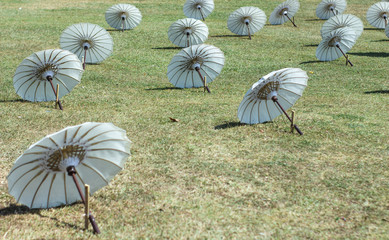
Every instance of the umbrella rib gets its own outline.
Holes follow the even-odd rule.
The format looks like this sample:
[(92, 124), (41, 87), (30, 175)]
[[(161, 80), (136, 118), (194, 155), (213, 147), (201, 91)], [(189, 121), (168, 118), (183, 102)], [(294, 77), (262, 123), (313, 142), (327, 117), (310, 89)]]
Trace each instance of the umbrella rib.
[(128, 154), (128, 152), (117, 149), (109, 148), (97, 148), (93, 149), (87, 149), (90, 151), (102, 151), (106, 150), (110, 151), (114, 151), (122, 153)]
[(41, 83), (40, 81), (39, 81), (36, 87), (34, 94), (34, 101), (36, 101), (37, 96), (37, 92), (39, 87)]
[(70, 142), (71, 144), (73, 142), (80, 129), (82, 126), (79, 126), (73, 135)]
[(32, 160), (29, 162), (21, 164), (16, 167), (13, 168), (9, 174), (9, 176), (15, 171), (19, 168), (26, 165), (31, 164), (32, 164), (41, 160), (43, 159), (41, 158)]
[(17, 202), (19, 202), (21, 197), (23, 194), (25, 190), (32, 181), (37, 177), (41, 175), (44, 171), (45, 170), (41, 170), (40, 172), (31, 179), (29, 180), (27, 184), (26, 184), (21, 192), (18, 197)]
[(128, 141), (125, 139), (104, 139), (106, 140), (101, 140), (101, 141), (90, 144), (90, 146), (96, 145), (104, 142), (113, 141)]
[(99, 176), (101, 177), (99, 178), (102, 178), (104, 182), (106, 182), (107, 185), (109, 183), (108, 180), (106, 180), (102, 174), (98, 171), (90, 166), (83, 162), (81, 164), (85, 166), (86, 167), (87, 167), (93, 171)]
[(56, 174), (53, 174), (53, 177), (51, 181), (48, 193), (47, 200), (47, 208), (49, 208), (49, 203), (50, 199), (51, 191), (53, 184), (54, 181), (56, 177)]
[(31, 209), (33, 205), (37, 194), (41, 186), (48, 176), (49, 174), (48, 171), (37, 188), (34, 195), (31, 203), (30, 207)]
[(113, 165), (121, 169), (123, 169), (122, 167), (111, 161), (103, 158), (91, 156), (86, 157), (89, 159), (94, 159), (104, 161)]
[(86, 140), (86, 142), (90, 142), (91, 141), (95, 138), (99, 136), (107, 133), (116, 131), (123, 132), (123, 130), (119, 129), (112, 129), (114, 130), (110, 130), (102, 132)]
[(63, 173), (64, 186), (65, 200), (66, 204), (68, 204), (67, 194), (66, 179), (66, 173)]
[(101, 126), (103, 124), (96, 124), (96, 125), (92, 127), (89, 129), (87, 129), (89, 130), (85, 132), (78, 140), (79, 141), (84, 138), (88, 133), (89, 135), (89, 131), (90, 132), (97, 127)]

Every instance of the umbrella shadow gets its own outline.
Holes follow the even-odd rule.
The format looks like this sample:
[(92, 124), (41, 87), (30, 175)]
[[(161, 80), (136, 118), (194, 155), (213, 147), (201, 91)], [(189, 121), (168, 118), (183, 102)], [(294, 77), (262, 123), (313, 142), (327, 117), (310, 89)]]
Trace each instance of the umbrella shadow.
[(165, 87), (161, 88), (151, 88), (145, 89), (146, 91), (155, 90), (184, 90), (182, 88), (172, 87)]
[(351, 53), (347, 53), (350, 55), (364, 56), (371, 57), (389, 57), (389, 53), (381, 52), (355, 52)]
[(314, 60), (316, 61), (309, 61), (298, 63), (301, 64), (305, 64), (316, 63), (320, 63), (324, 61)]
[(325, 21), (327, 20), (316, 18), (314, 19), (307, 19), (304, 21)]
[(8, 100), (0, 100), (0, 103), (4, 102), (2, 103), (15, 102), (29, 102), (27, 100), (21, 99), (12, 99)]
[(215, 35), (210, 37), (214, 37), (219, 38), (228, 37), (235, 37), (239, 38), (248, 37), (246, 36), (239, 35), (233, 34), (235, 35)]
[(66, 226), (77, 230), (81, 230), (85, 229), (76, 225), (61, 221), (54, 217), (50, 217), (42, 215), (41, 211), (43, 210), (41, 209), (31, 209), (26, 206), (22, 206), (14, 204), (10, 204), (8, 207), (2, 208), (0, 210), (0, 216), (20, 215), (29, 214), (35, 214), (42, 218), (48, 218), (52, 220), (56, 221), (56, 225), (61, 226), (65, 225)]
[(371, 42), (388, 42), (389, 40), (389, 39), (380, 39), (382, 40), (377, 40)]
[(179, 49), (183, 49), (183, 47), (154, 47), (156, 48), (151, 48), (153, 49), (162, 50), (160, 49), (164, 50)]
[(308, 45), (304, 45), (304, 47), (317, 47), (320, 45), (318, 44), (306, 44)]
[[(106, 31), (111, 32), (122, 32), (122, 30), (120, 29), (106, 29)], [(129, 31), (133, 29), (125, 29), (123, 32)]]
[(373, 91), (367, 91), (363, 93), (367, 94), (389, 94), (389, 90), (377, 90)]
[(374, 28), (364, 28), (364, 30), (373, 30), (384, 31), (384, 29)]
[(219, 125), (215, 126), (214, 129), (217, 130), (231, 128), (241, 126), (247, 125), (246, 124), (239, 122), (229, 122)]

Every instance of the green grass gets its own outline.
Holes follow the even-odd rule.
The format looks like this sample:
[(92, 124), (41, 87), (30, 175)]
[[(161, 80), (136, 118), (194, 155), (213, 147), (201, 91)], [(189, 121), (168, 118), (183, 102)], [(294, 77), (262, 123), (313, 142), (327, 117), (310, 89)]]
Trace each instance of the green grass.
[[(14, 162), (28, 147), (46, 135), (60, 130), (65, 127), (89, 121), (110, 122), (126, 130), (132, 142), (132, 156), (112, 182), (92, 196), (92, 210), (102, 231), (101, 239), (146, 238), (255, 239), (385, 239), (389, 234), (389, 185), (388, 140), (389, 98), (387, 38), (383, 30), (373, 29), (366, 21), (365, 12), (376, 1), (363, 1), (349, 0), (346, 12), (358, 16), (364, 23), (366, 29), (348, 54), (355, 67), (346, 67), (344, 59), (327, 62), (318, 62), (315, 56), (316, 46), (321, 41), (320, 28), (324, 22), (316, 18), (315, 9), (320, 0), (301, 0), (301, 7), (296, 16), (297, 29), (289, 23), (279, 26), (267, 25), (249, 41), (246, 37), (218, 37), (222, 35), (232, 35), (226, 25), (229, 14), (241, 6), (256, 6), (265, 11), (268, 16), (281, 1), (215, 0), (215, 11), (205, 20), (210, 32), (207, 43), (218, 47), (225, 53), (226, 63), (219, 77), (209, 85), (213, 94), (206, 94), (200, 89), (173, 89), (166, 76), (167, 66), (179, 49), (161, 49), (175, 46), (167, 39), (167, 29), (175, 20), (186, 17), (182, 13), (183, 0), (147, 0), (132, 1), (142, 12), (143, 20), (137, 28), (127, 32), (109, 31), (114, 40), (114, 54), (100, 65), (87, 65), (81, 83), (62, 99), (64, 111), (55, 110), (53, 102), (35, 103), (21, 101), (14, 89), (12, 79), (16, 68), (24, 58), (37, 51), (59, 47), (59, 36), (67, 26), (81, 22), (90, 22), (108, 29), (103, 12), (118, 1), (85, 0), (27, 1), (2, 0), (0, 4), (0, 84), (0, 237), (7, 239), (54, 239), (94, 238), (91, 230), (83, 231), (82, 204), (52, 209), (30, 210), (16, 203), (14, 198), (8, 194), (6, 177)], [(297, 67), (307, 71), (309, 76), (308, 87), (293, 108), (297, 115), (298, 124), (305, 136), (292, 135), (285, 120), (281, 116), (271, 123), (254, 125), (238, 125), (237, 109), (247, 89), (262, 76), (272, 71), (287, 67)], [(180, 119), (175, 123), (169, 121), (169, 117)]]

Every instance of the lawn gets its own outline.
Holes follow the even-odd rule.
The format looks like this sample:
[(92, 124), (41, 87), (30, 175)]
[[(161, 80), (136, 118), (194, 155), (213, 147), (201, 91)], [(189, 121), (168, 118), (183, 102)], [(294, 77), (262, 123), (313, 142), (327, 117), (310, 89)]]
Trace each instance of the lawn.
[[(4, 239), (72, 239), (95, 238), (91, 230), (83, 231), (83, 207), (80, 203), (52, 209), (30, 209), (17, 203), (8, 192), (6, 178), (15, 160), (31, 145), (47, 135), (70, 126), (90, 121), (99, 122), (110, 122), (127, 131), (128, 138), (132, 141), (131, 156), (123, 169), (110, 183), (91, 197), (91, 209), (102, 232), (99, 238), (106, 239), (315, 239), (384, 239), (389, 237), (389, 124), (388, 39), (383, 31), (369, 25), (366, 19), (366, 11), (375, 1), (349, 0), (345, 13), (356, 15), (364, 22), (364, 32), (348, 54), (355, 67), (346, 66), (343, 58), (329, 62), (319, 62), (314, 55), (321, 40), (320, 29), (324, 21), (317, 18), (314, 11), (320, 0), (300, 0), (301, 7), (295, 17), (297, 28), (288, 23), (281, 25), (266, 25), (249, 40), (247, 36), (236, 37), (227, 29), (227, 20), (230, 13), (242, 6), (254, 6), (263, 10), (269, 18), (273, 9), (283, 1), (265, 0), (215, 0), (215, 9), (205, 22), (209, 29), (209, 37), (206, 43), (220, 48), (225, 54), (225, 64), (221, 73), (209, 86), (211, 94), (204, 93), (202, 89), (176, 89), (169, 81), (166, 75), (168, 63), (179, 50), (168, 40), (167, 30), (174, 21), (185, 17), (182, 10), (185, 0), (141, 0), (129, 2), (139, 8), (143, 16), (142, 23), (131, 31), (109, 31), (114, 41), (114, 54), (99, 65), (87, 65), (80, 84), (61, 100), (65, 111), (55, 110), (53, 102), (34, 103), (23, 101), (15, 92), (12, 79), (17, 67), (23, 59), (35, 52), (47, 49), (59, 48), (59, 37), (64, 29), (75, 23), (90, 22), (112, 30), (105, 20), (104, 13), (110, 6), (121, 2), (112, 0), (1, 0), (0, 7), (0, 184), (0, 236)], [(263, 76), (272, 71), (287, 67), (301, 68), (309, 74), (308, 86), (293, 108), (296, 113), (297, 123), (305, 135), (291, 134), (286, 118), (280, 116), (270, 123), (251, 125), (238, 124), (237, 109), (247, 90)], [(180, 120), (173, 123), (168, 117)]]

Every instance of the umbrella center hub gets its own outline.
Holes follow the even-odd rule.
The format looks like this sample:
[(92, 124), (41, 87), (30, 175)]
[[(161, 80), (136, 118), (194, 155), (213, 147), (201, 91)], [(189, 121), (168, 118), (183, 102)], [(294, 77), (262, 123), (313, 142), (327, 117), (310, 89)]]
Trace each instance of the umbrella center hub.
[(252, 18), (249, 16), (244, 17), (242, 18), (242, 22), (247, 25), (252, 21)]
[(328, 6), (328, 10), (333, 11), (335, 9), (335, 5), (333, 4), (329, 4)]
[(279, 11), (279, 15), (287, 15), (288, 13), (289, 8), (287, 7), (284, 8)]
[(193, 58), (191, 62), (190, 60), (190, 64), (189, 69), (194, 70), (197, 68), (201, 68), (201, 66), (204, 62), (204, 59), (200, 57), (196, 56), (198, 57)]
[(45, 169), (55, 172), (67, 172), (66, 168), (70, 166), (76, 166), (84, 159), (86, 152), (84, 147), (79, 145), (68, 145), (61, 148), (60, 148), (48, 155), (46, 160), (45, 160), (43, 164)]
[(130, 15), (126, 12), (121, 12), (118, 14), (123, 21), (127, 19), (129, 16)]
[(58, 67), (56, 64), (52, 63), (46, 63), (46, 64), (36, 69), (35, 74), (36, 78), (41, 80), (46, 81), (48, 76), (49, 76), (52, 78), (54, 78), (55, 75), (58, 71)]
[(341, 40), (342, 39), (338, 36), (333, 37), (328, 43), (328, 46), (332, 47), (336, 47), (337, 44), (338, 46)]
[(196, 8), (199, 10), (203, 7), (199, 4), (195, 6), (197, 7)]
[(380, 14), (382, 18), (387, 19), (388, 12), (387, 14), (387, 12), (383, 12)]
[(184, 30), (184, 34), (187, 35), (188, 35), (192, 34), (192, 30), (191, 27), (186, 27)]
[(87, 50), (93, 47), (93, 45), (94, 45), (92, 40), (88, 39), (83, 39), (80, 41), (80, 45), (84, 48), (83, 49)]
[(262, 100), (265, 100), (270, 99), (274, 96), (277, 96), (277, 93), (279, 89), (280, 84), (279, 81), (269, 80), (271, 81), (264, 81), (262, 86), (258, 86), (259, 90), (258, 89), (257, 97)]

